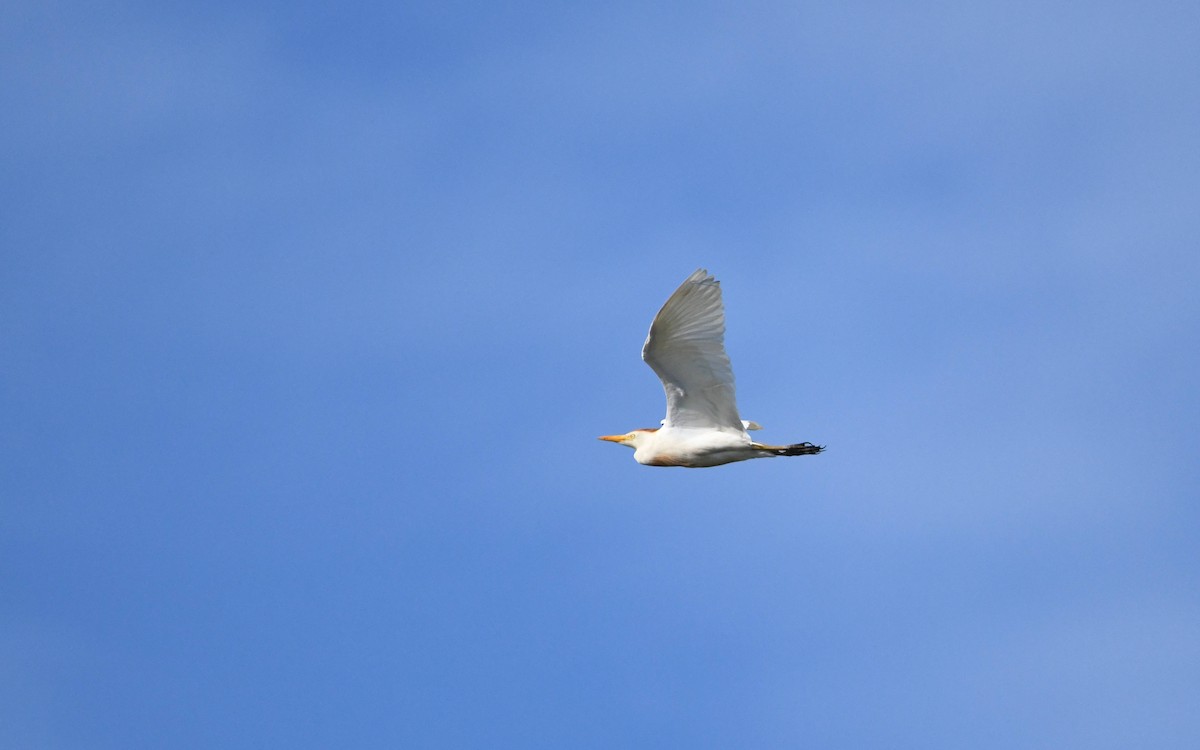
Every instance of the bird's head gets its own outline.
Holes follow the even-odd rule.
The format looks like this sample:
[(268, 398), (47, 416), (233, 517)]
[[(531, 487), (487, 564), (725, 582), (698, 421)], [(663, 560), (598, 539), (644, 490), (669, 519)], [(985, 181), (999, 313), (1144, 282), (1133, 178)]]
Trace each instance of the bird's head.
[(625, 445), (632, 448), (637, 449), (647, 437), (657, 431), (657, 429), (637, 429), (622, 435), (614, 435), (600, 436), (598, 439)]

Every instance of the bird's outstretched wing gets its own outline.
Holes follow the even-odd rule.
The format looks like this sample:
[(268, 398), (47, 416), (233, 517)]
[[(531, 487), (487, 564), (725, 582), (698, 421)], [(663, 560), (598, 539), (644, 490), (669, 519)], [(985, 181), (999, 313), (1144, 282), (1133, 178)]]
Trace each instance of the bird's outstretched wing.
[(667, 399), (666, 426), (728, 429), (732, 431), (745, 431), (736, 407), (732, 367), (724, 346), (724, 313), (719, 282), (702, 268), (688, 277), (666, 302), (653, 321), (642, 351), (643, 358), (662, 380)]

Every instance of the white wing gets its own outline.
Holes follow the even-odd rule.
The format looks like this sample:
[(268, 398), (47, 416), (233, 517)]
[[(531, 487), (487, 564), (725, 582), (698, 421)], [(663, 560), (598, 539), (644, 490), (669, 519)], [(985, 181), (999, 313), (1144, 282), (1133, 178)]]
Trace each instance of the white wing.
[(655, 317), (642, 351), (643, 358), (662, 380), (667, 399), (667, 415), (663, 425), (671, 427), (717, 428), (741, 432), (744, 428), (736, 407), (732, 367), (724, 348), (724, 314), (719, 281), (700, 268), (686, 279), (667, 301)]

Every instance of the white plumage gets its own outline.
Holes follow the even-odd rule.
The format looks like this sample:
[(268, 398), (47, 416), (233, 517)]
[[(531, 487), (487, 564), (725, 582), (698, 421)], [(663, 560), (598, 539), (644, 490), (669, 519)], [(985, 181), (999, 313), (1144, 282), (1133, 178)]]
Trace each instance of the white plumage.
[(809, 455), (821, 452), (824, 448), (807, 443), (779, 446), (766, 445), (752, 441), (747, 431), (761, 429), (757, 423), (741, 420), (737, 410), (732, 367), (724, 346), (724, 311), (719, 282), (702, 268), (688, 277), (670, 297), (654, 318), (642, 351), (643, 358), (662, 381), (667, 401), (667, 413), (659, 428), (635, 430), (626, 434), (603, 436), (599, 439), (634, 447), (638, 463), (657, 466), (707, 467), (754, 458), (787, 455)]

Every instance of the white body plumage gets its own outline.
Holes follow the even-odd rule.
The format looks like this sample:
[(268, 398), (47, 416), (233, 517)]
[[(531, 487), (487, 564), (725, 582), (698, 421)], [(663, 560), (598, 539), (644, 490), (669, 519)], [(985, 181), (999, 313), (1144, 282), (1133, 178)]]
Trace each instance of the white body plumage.
[(627, 443), (635, 448), (634, 460), (644, 465), (661, 466), (708, 467), (770, 455), (767, 451), (755, 449), (749, 435), (744, 431), (737, 432), (709, 429), (662, 427), (656, 430), (637, 430), (632, 433), (636, 437)]

